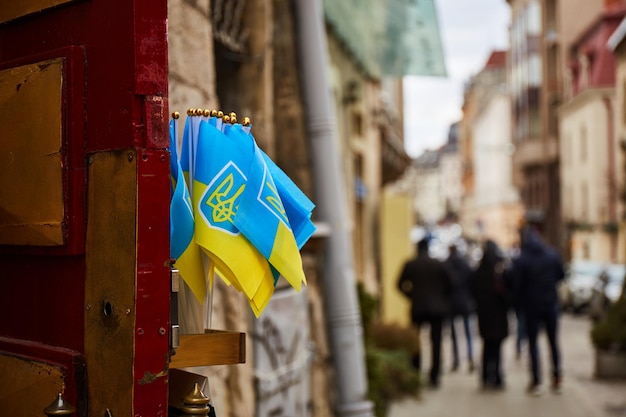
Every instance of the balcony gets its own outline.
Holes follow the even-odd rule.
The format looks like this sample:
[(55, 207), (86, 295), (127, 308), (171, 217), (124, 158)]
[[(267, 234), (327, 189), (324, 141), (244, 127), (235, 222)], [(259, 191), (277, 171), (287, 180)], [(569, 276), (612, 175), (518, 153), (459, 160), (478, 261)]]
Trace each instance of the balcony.
[(400, 178), (410, 163), (411, 159), (406, 153), (402, 142), (398, 137), (391, 135), (382, 135), (381, 152), (382, 174), (382, 184), (383, 186)]

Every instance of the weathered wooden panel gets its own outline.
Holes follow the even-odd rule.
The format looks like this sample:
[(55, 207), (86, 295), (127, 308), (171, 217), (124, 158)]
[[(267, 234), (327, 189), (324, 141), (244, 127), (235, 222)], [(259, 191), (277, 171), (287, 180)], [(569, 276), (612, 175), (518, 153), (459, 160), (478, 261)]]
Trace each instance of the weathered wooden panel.
[(6, 376), (0, 379), (0, 409), (4, 415), (27, 416), (43, 416), (43, 409), (61, 392), (63, 385), (63, 371), (61, 367), (9, 355), (0, 354), (0, 374)]
[(116, 415), (133, 415), (133, 359), (135, 315), (136, 206), (137, 180), (136, 176), (137, 168), (135, 151), (104, 152), (90, 155), (88, 194), (88, 205), (89, 209), (86, 244), (85, 315), (85, 353), (89, 383), (89, 415), (102, 416), (107, 408), (114, 410)]
[(73, 0), (23, 0), (19, 1), (3, 1), (0, 7), (0, 23), (9, 21), (32, 13), (39, 12), (52, 7), (72, 1)]
[(87, 398), (85, 392), (86, 381), (84, 363), (84, 359), (79, 352), (72, 350), (30, 341), (10, 338), (0, 337), (0, 395), (0, 416), (11, 416), (42, 417), (44, 408), (48, 406), (61, 394), (66, 403), (77, 409), (77, 416), (85, 416)]
[(61, 150), (63, 137), (62, 124), (63, 102), (63, 59), (59, 58), (0, 71), (0, 123), (2, 130), (0, 137), (0, 244), (54, 246), (64, 244), (63, 226), (64, 216), (63, 162)]

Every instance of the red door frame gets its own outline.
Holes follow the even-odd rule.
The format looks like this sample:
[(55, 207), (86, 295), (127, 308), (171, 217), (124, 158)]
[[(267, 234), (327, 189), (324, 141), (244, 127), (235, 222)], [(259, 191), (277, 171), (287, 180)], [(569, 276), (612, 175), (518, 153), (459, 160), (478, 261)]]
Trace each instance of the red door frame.
[[(16, 354), (51, 352), (54, 360), (59, 348), (70, 350), (79, 356), (84, 353), (85, 254), (85, 240), (88, 211), (86, 204), (88, 155), (106, 151), (131, 150), (142, 160), (137, 162), (137, 182), (135, 336), (143, 329), (162, 328), (169, 334), (169, 177), (167, 123), (168, 116), (167, 95), (167, 0), (86, 0), (72, 1), (0, 24), (0, 70), (57, 57), (65, 58), (64, 131), (62, 154), (64, 167), (65, 245), (51, 247), (0, 246), (0, 263), (3, 267), (0, 296), (0, 350), (14, 349)], [(168, 337), (144, 337), (135, 337), (133, 367), (134, 382), (133, 415), (167, 415), (167, 359), (169, 351)], [(40, 346), (25, 353), (19, 349), (26, 344)], [(86, 399), (67, 398), (77, 404), (85, 404)], [(98, 384), (106, 381), (90, 381), (87, 374), (87, 384)], [(87, 410), (79, 410), (79, 415), (86, 415)], [(145, 375), (154, 375), (148, 382)]]

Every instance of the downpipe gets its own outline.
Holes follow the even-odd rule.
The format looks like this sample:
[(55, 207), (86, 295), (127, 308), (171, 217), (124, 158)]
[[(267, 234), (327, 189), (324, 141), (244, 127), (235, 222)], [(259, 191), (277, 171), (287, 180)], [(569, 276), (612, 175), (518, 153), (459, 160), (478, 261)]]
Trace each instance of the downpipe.
[(296, 15), (300, 47), (300, 69), (302, 76), (307, 125), (311, 146), (317, 211), (320, 221), (328, 225), (329, 233), (324, 245), (324, 262), (322, 275), (325, 312), (336, 378), (337, 398), (336, 411), (339, 416), (373, 417), (373, 403), (367, 399), (367, 376), (363, 338), (363, 331), (356, 287), (351, 236), (349, 228), (348, 208), (340, 156), (341, 152), (337, 135), (336, 121), (328, 74), (329, 70), (328, 51), (321, 0), (296, 0)]

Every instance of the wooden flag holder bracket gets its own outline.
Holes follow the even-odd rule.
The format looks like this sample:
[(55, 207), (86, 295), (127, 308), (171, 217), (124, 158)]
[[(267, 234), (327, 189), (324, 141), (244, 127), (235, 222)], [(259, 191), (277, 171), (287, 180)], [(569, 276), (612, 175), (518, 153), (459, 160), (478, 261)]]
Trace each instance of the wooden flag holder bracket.
[(238, 364), (245, 363), (246, 352), (245, 347), (245, 333), (230, 331), (210, 329), (205, 329), (204, 333), (178, 335), (178, 295), (181, 280), (178, 270), (171, 268), (171, 304), (172, 313), (171, 317), (172, 327), (171, 350), (169, 369), (177, 369), (191, 367)]
[(176, 350), (176, 354), (171, 357), (170, 368), (174, 369), (188, 367), (223, 365), (227, 365), (245, 363), (245, 333), (229, 331), (206, 329), (204, 334), (192, 334), (180, 336), (180, 345)]

